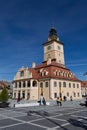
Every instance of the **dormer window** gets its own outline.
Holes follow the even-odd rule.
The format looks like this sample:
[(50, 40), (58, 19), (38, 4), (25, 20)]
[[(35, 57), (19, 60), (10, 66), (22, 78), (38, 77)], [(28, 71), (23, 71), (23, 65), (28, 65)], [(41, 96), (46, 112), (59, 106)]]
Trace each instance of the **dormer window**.
[(24, 71), (21, 71), (20, 73), (20, 77), (24, 77)]

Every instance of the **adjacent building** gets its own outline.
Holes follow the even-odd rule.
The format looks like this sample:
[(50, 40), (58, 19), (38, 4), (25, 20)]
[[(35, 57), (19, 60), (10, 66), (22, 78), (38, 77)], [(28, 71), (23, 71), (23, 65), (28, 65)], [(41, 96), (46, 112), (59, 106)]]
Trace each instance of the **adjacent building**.
[(81, 90), (82, 96), (87, 96), (87, 81), (82, 81), (81, 84)]
[(9, 93), (10, 89), (10, 83), (7, 81), (0, 81), (0, 93), (3, 89), (4, 88), (6, 87)]
[(41, 94), (47, 99), (51, 99), (55, 100), (58, 97), (62, 96), (62, 99), (65, 95), (69, 100), (72, 95), (73, 100), (74, 99), (80, 99), (82, 98), (81, 93), (81, 81), (65, 66), (64, 51), (64, 44), (60, 41), (56, 31), (55, 28), (51, 28), (49, 34), (47, 42), (43, 44), (44, 52), (44, 60), (40, 65), (36, 65), (33, 61), (32, 66), (32, 68), (21, 67), (16, 74), (13, 80), (13, 98), (16, 99), (19, 97), (24, 99), (26, 100), (28, 99), (33, 100), (37, 100), (40, 98)]

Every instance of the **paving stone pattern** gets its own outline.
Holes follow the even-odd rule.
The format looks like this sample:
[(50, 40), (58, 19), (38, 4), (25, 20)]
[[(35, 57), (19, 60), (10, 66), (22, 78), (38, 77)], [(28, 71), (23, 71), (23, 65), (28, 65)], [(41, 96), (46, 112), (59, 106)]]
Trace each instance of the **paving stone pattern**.
[(70, 101), (68, 106), (67, 104), (69, 103), (67, 101), (63, 106), (59, 107), (55, 104), (54, 104), (50, 106), (39, 106), (35, 107), (17, 108), (3, 108), (5, 109), (0, 108), (0, 130), (25, 130), (23, 129), (30, 130), (28, 129), (33, 130), (87, 130), (87, 107), (81, 106), (75, 102), (73, 102), (73, 105), (70, 105)]

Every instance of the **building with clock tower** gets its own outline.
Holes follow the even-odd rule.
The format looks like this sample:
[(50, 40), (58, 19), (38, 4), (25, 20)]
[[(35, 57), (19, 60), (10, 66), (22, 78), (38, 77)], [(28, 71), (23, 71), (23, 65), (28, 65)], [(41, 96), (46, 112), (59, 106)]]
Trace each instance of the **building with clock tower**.
[(45, 44), (44, 42), (44, 61), (46, 61), (50, 59), (53, 60), (51, 59), (56, 59), (56, 62), (62, 65), (62, 66), (66, 66), (63, 64), (65, 64), (64, 59), (64, 53), (63, 44), (64, 43), (60, 42), (58, 35), (57, 37), (57, 33), (55, 29), (56, 28), (51, 28), (49, 35), (48, 40)]
[(57, 97), (62, 97), (63, 99), (64, 95), (69, 101), (71, 96), (73, 99), (80, 99), (82, 98), (81, 91), (81, 82), (67, 67), (66, 69), (64, 58), (64, 44), (60, 41), (58, 36), (57, 35), (56, 29), (52, 27), (50, 30), (47, 42), (46, 41), (43, 45), (44, 49), (44, 60), (41, 64), (37, 65), (33, 61), (32, 66), (32, 68), (24, 67), (24, 66), (19, 69), (14, 77), (13, 82), (13, 98), (15, 99), (19, 98), (19, 97), (24, 99), (25, 100), (39, 100), (41, 95), (43, 95), (47, 101), (49, 99), (53, 100), (56, 100)]

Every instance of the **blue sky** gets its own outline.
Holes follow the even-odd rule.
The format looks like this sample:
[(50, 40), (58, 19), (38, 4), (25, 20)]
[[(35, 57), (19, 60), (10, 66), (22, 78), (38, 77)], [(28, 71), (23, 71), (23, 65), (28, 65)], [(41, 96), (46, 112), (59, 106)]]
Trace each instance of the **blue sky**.
[(70, 69), (79, 79), (83, 80), (87, 80), (87, 77), (82, 75), (87, 71), (87, 0), (2, 0), (4, 1), (0, 1), (0, 80), (7, 80), (12, 81), (17, 71), (20, 67), (24, 65), (26, 67), (31, 67), (33, 61), (37, 63), (35, 64), (40, 64), (43, 60), (43, 46), (42, 44), (46, 42), (48, 37), (50, 28), (53, 26), (57, 29), (57, 33), (60, 39), (64, 44), (65, 59), (66, 67)]

